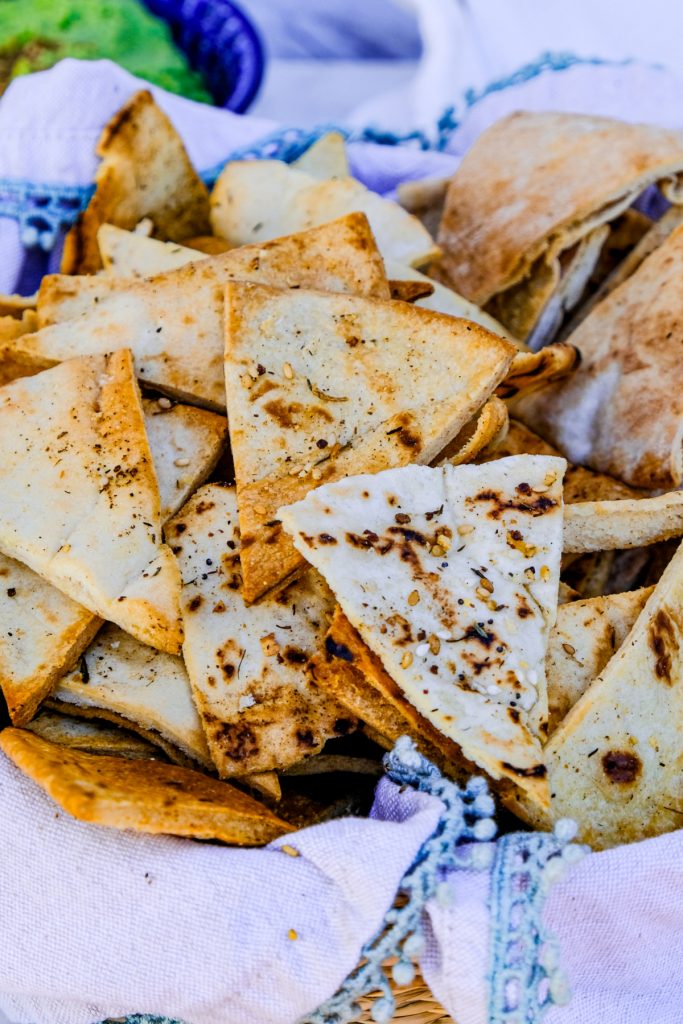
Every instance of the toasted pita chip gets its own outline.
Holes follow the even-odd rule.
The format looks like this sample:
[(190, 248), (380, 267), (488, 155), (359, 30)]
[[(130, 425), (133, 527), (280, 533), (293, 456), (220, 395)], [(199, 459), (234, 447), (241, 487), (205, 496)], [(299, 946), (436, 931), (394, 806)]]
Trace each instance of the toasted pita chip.
[(650, 489), (667, 489), (679, 486), (683, 480), (683, 390), (673, 385), (683, 377), (683, 224), (640, 265), (639, 269), (594, 309), (570, 338), (582, 353), (582, 363), (570, 380), (550, 385), (515, 404), (515, 414), (564, 450), (571, 460), (612, 475), (629, 484)]
[(49, 710), (41, 710), (40, 714), (26, 727), (29, 731), (46, 740), (57, 745), (90, 753), (132, 759), (157, 759), (164, 756), (159, 749), (133, 732), (96, 720), (85, 720)]
[(361, 211), (366, 214), (381, 254), (412, 266), (423, 266), (436, 257), (439, 251), (432, 238), (417, 219), (392, 202), (365, 188), (361, 183), (350, 177), (322, 180), (277, 160), (230, 161), (219, 176), (211, 196), (211, 221), (215, 233), (237, 246), (264, 241), (292, 232), (300, 232), (352, 212)]
[(391, 258), (385, 258), (386, 272), (392, 280), (404, 282), (411, 281), (433, 289), (430, 294), (416, 300), (417, 304), (423, 308), (472, 321), (479, 324), (492, 332), (512, 342), (516, 347), (526, 349), (526, 347), (495, 319), (451, 289), (411, 267), (406, 266), (399, 261)]
[(509, 778), (544, 804), (548, 799), (541, 746), (547, 727), (544, 661), (549, 631), (555, 620), (560, 558), (564, 460), (523, 455), (485, 465), (435, 468), (413, 466), (325, 485), (294, 506), (280, 510), (279, 516), (298, 548), (325, 577), (350, 622), (380, 660), (405, 699), (438, 730), (461, 747), (465, 757), (483, 767), (494, 779)]
[(434, 284), (427, 280), (399, 280), (389, 280), (389, 285), (392, 299), (411, 303), (434, 294)]
[(104, 269), (112, 276), (121, 277), (150, 277), (160, 273), (180, 268), (190, 262), (206, 258), (206, 254), (181, 244), (147, 237), (106, 223), (100, 226), (97, 233), (98, 248)]
[(97, 279), (95, 284), (84, 284), (88, 278), (45, 278), (41, 287), (41, 321), (53, 320), (52, 326), (15, 340), (13, 346), (17, 354), (45, 365), (85, 351), (109, 351), (119, 343), (133, 346), (137, 374), (146, 384), (222, 411), (225, 407), (223, 285), (233, 279), (249, 279), (291, 288), (310, 287), (388, 298), (389, 294), (383, 263), (363, 214), (354, 214), (302, 234), (209, 258), (145, 281)]
[(590, 244), (587, 237), (624, 212), (644, 189), (655, 182), (664, 182), (669, 200), (679, 201), (678, 175), (683, 167), (683, 134), (659, 128), (576, 114), (527, 112), (508, 115), (484, 132), (466, 154), (450, 184), (438, 238), (443, 250), (442, 271), (458, 292), (497, 315), (519, 336), (525, 338), (537, 322), (568, 274), (584, 277), (596, 254), (597, 235)]
[[(487, 398), (508, 369), (514, 347), (478, 326), (400, 303), (300, 291), (287, 292), (236, 282), (226, 288), (226, 383), (243, 547), (242, 566), (245, 600), (252, 602), (302, 569), (304, 562), (276, 521), (278, 506), (299, 499), (321, 481), (331, 481), (361, 470), (369, 472), (412, 462), (428, 462), (437, 455)], [(435, 376), (435, 366), (449, 369)]]
[(197, 236), (184, 240), (184, 245), (189, 248), (209, 256), (218, 255), (230, 250), (233, 247), (224, 239), (215, 235), (204, 235)]
[(13, 347), (13, 342), (18, 338), (26, 334), (34, 332), (38, 329), (38, 318), (34, 309), (27, 309), (20, 318), (12, 315), (7, 315), (0, 317), (0, 387), (20, 377), (29, 376), (37, 372), (39, 368), (34, 361), (25, 359), (15, 353)]
[(403, 208), (418, 217), (433, 238), (437, 236), (450, 179), (446, 177), (417, 180), (400, 183), (397, 190), (398, 201)]
[(107, 624), (83, 655), (78, 666), (59, 681), (53, 692), (53, 699), (68, 707), (71, 714), (89, 714), (123, 723), (134, 731), (139, 731), (166, 750), (176, 748), (192, 760), (210, 768), (212, 764), (198, 715), (192, 701), (189, 682), (182, 659), (154, 650), (111, 624)]
[(229, 844), (250, 846), (263, 845), (292, 830), (290, 826), (250, 797), (225, 783), (177, 766), (154, 761), (137, 761), (132, 763), (123, 759), (93, 755), (60, 747), (26, 731), (10, 728), (0, 734), (0, 747), (21, 771), (34, 781), (60, 806), (75, 818), (92, 823), (122, 829), (220, 840)]
[(603, 670), (614, 653), (621, 647), (652, 591), (652, 587), (639, 590), (571, 602), (559, 608), (555, 626), (550, 636), (546, 660), (549, 712), (549, 731), (551, 735), (583, 693)]
[(278, 774), (272, 770), (267, 772), (262, 772), (243, 777), (240, 781), (271, 801), (276, 803), (280, 801), (282, 796), (282, 790)]
[(87, 207), (66, 237), (61, 267), (63, 274), (94, 273), (102, 267), (97, 240), (98, 229), (104, 222), (131, 230), (144, 216), (152, 219), (156, 235), (174, 241), (209, 231), (209, 202), (206, 188), (194, 169), (179, 135), (168, 118), (155, 103), (150, 92), (143, 90), (133, 95), (104, 128), (95, 151), (102, 159), (95, 176), (96, 190)]
[(22, 320), (26, 313), (35, 310), (37, 297), (36, 294), (25, 296), (17, 294), (0, 294), (0, 318), (4, 318), (8, 316)]
[(436, 465), (458, 465), (472, 461), (483, 453), (491, 449), (496, 450), (505, 437), (509, 423), (507, 408), (501, 399), (493, 395), (448, 445), (440, 455)]
[(565, 604), (580, 598), (580, 594), (561, 580), (559, 585), (558, 594), (558, 605)]
[(568, 552), (600, 551), (638, 547), (683, 535), (683, 492), (676, 491), (651, 498), (581, 502), (568, 506), (565, 512), (563, 548)]
[(226, 446), (228, 434), (227, 419), (205, 410), (185, 405), (170, 406), (167, 400), (142, 399), (145, 423), (160, 496), (162, 523), (166, 521), (180, 509), (194, 492), (214, 470)]
[(597, 850), (641, 839), (679, 828), (683, 806), (683, 758), (680, 740), (683, 634), (681, 608), (683, 601), (683, 546), (668, 566), (624, 642), (562, 722), (546, 748), (555, 817), (571, 817), (578, 822), (580, 838)]
[(325, 134), (311, 145), (299, 158), (292, 162), (291, 166), (320, 180), (349, 177), (350, 172), (346, 149), (345, 139), (341, 133), (332, 131)]
[(0, 549), (11, 557), (17, 558), (91, 612), (116, 622), (142, 640), (169, 651), (179, 651), (182, 637), (179, 609), (179, 574), (170, 549), (162, 543), (159, 494), (129, 350), (122, 350), (111, 355), (78, 358), (32, 377), (18, 380), (0, 390), (0, 486), (4, 497), (0, 509)]
[(214, 762), (222, 778), (285, 768), (320, 750), (327, 739), (347, 732), (353, 727), (336, 702), (330, 700), (312, 681), (308, 665), (324, 634), (335, 603), (323, 582), (313, 573), (277, 595), (251, 608), (246, 607), (240, 592), (240, 544), (234, 488), (213, 484), (203, 487), (167, 528), (167, 535), (178, 560), (183, 580), (182, 606), (186, 632), (184, 654), (194, 696)]
[(580, 363), (580, 354), (576, 348), (568, 343), (559, 342), (548, 345), (537, 352), (520, 352), (515, 355), (505, 380), (499, 385), (496, 392), (499, 397), (508, 400), (523, 394), (529, 394), (550, 381), (560, 380), (570, 374)]

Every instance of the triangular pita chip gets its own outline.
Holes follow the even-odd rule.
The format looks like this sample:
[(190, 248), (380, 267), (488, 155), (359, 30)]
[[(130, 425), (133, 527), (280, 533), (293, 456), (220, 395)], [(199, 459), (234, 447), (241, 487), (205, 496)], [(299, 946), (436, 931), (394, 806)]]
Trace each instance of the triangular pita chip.
[[(224, 329), (223, 285), (234, 279), (259, 281), (285, 288), (311, 287), (385, 298), (390, 297), (383, 264), (366, 219), (361, 213), (352, 215), (300, 234), (202, 260), (151, 279), (136, 281), (103, 278), (94, 285), (86, 278), (45, 278), (41, 288), (41, 319), (51, 318), (53, 323), (34, 334), (17, 338), (12, 347), (16, 354), (46, 365), (83, 353), (108, 352), (120, 347), (131, 347), (140, 381), (184, 398), (221, 410), (225, 409), (225, 389), (223, 371)], [(66, 320), (61, 322), (60, 304)]]
[(303, 561), (277, 523), (276, 508), (298, 499), (322, 481), (330, 481), (362, 470), (367, 472), (433, 459), (481, 406), (505, 374), (515, 349), (479, 326), (400, 303), (302, 291), (290, 292), (235, 282), (226, 288), (226, 383), (243, 549), (242, 566), (245, 599), (251, 602), (301, 569)]
[(144, 217), (151, 217), (156, 235), (175, 242), (192, 235), (207, 233), (209, 226), (209, 204), (207, 189), (192, 166), (182, 141), (169, 119), (155, 103), (150, 92), (145, 90), (135, 93), (106, 125), (98, 142), (96, 152), (102, 159), (95, 176), (96, 189), (87, 207), (66, 237), (61, 269), (65, 273), (92, 273), (100, 269), (101, 263), (97, 241), (97, 229), (103, 223), (110, 223), (123, 228), (132, 228)]
[(412, 303), (432, 295), (434, 291), (434, 286), (424, 275), (420, 275), (424, 280), (394, 279), (389, 279), (389, 285), (392, 299)]
[(88, 720), (74, 717), (50, 710), (41, 710), (40, 714), (26, 726), (29, 731), (42, 738), (57, 745), (90, 753), (132, 759), (163, 759), (163, 754), (158, 748), (135, 733), (125, 729), (96, 719)]
[(438, 466), (447, 464), (458, 465), (473, 461), (489, 450), (497, 451), (499, 445), (507, 434), (509, 419), (506, 404), (494, 394), (460, 431), (440, 454), (435, 462)]
[(214, 762), (222, 778), (276, 769), (283, 769), (320, 750), (328, 738), (345, 734), (353, 727), (344, 711), (313, 683), (308, 664), (322, 642), (335, 602), (318, 574), (311, 573), (287, 589), (253, 607), (246, 607), (241, 594), (240, 543), (234, 487), (213, 484), (203, 487), (169, 525), (166, 532), (178, 560), (183, 581), (182, 606), (186, 632), (183, 651), (194, 694)]
[(343, 178), (349, 176), (350, 172), (344, 137), (340, 132), (331, 131), (327, 133), (313, 143), (299, 158), (292, 162), (291, 166), (318, 179)]
[(613, 475), (634, 486), (656, 489), (678, 487), (683, 480), (683, 390), (676, 385), (683, 376), (683, 224), (641, 264), (637, 271), (600, 303), (570, 337), (582, 354), (582, 363), (570, 380), (549, 385), (515, 405), (515, 414), (563, 449), (571, 460)]
[(162, 543), (159, 496), (130, 351), (122, 350), (111, 355), (77, 358), (40, 374), (13, 382), (0, 390), (0, 487), (3, 497), (0, 507), (0, 551), (21, 561), (90, 611), (116, 622), (142, 640), (169, 651), (178, 651), (182, 640), (179, 606), (179, 575), (170, 549)]
[(550, 636), (546, 660), (549, 712), (549, 731), (551, 735), (578, 699), (603, 670), (617, 649), (621, 647), (652, 591), (651, 587), (632, 591), (570, 602), (559, 607), (556, 624)]
[(254, 846), (263, 845), (293, 829), (252, 798), (227, 784), (178, 766), (155, 761), (135, 761), (89, 754), (61, 747), (23, 730), (9, 728), (0, 734), (0, 747), (19, 769), (41, 787), (57, 804), (74, 817), (87, 822), (116, 828), (217, 840), (236, 845)]
[(16, 294), (4, 294), (0, 293), (0, 317), (3, 318), (7, 316), (15, 317), (21, 320), (27, 312), (35, 310), (37, 296), (35, 294), (27, 296)]
[[(485, 307), (491, 303), (510, 326), (520, 306), (533, 304), (534, 316), (525, 320), (523, 338), (541, 315), (582, 241), (595, 229), (619, 216), (650, 183), (664, 182), (668, 198), (677, 202), (680, 191), (678, 176), (683, 168), (683, 133), (608, 119), (567, 113), (522, 112), (509, 115), (483, 133), (464, 157), (450, 184), (438, 238), (444, 251), (442, 271), (453, 286), (467, 298)], [(579, 257), (586, 270), (586, 253)]]
[(392, 201), (383, 198), (351, 177), (322, 180), (277, 160), (256, 160), (228, 162), (217, 181), (211, 196), (211, 221), (215, 233), (237, 246), (264, 241), (292, 232), (305, 230), (352, 212), (361, 210), (367, 216), (383, 257), (393, 257), (406, 265), (423, 266), (437, 256), (439, 249), (420, 221)]
[(18, 338), (26, 334), (34, 332), (38, 329), (38, 318), (34, 309), (26, 309), (20, 319), (10, 314), (0, 317), (0, 387), (20, 377), (31, 375), (39, 369), (31, 360), (24, 359), (16, 354), (13, 349), (13, 342)]
[(571, 817), (579, 824), (579, 837), (598, 850), (680, 828), (683, 811), (683, 754), (681, 750), (683, 654), (683, 546), (670, 563), (625, 640), (603, 670), (566, 717), (549, 742), (546, 753), (555, 817)]
[(449, 177), (441, 177), (402, 182), (398, 184), (397, 193), (398, 201), (403, 208), (418, 217), (433, 238), (436, 238), (450, 181)]
[(159, 239), (152, 238), (108, 224), (102, 224), (97, 233), (98, 246), (104, 268), (112, 277), (150, 277), (160, 273), (177, 269), (191, 262), (207, 258), (206, 254), (175, 242), (165, 242)]
[(656, 497), (648, 498), (579, 502), (573, 503), (567, 507), (565, 514), (563, 549), (568, 552), (600, 551), (640, 547), (683, 535), (683, 491), (673, 491)]
[(279, 516), (300, 551), (326, 579), (350, 622), (378, 657), (405, 699), (431, 724), (461, 747), (464, 755), (497, 779), (508, 777), (542, 803), (548, 801), (541, 743), (548, 729), (544, 663), (549, 632), (555, 620), (561, 547), (563, 460), (528, 456), (500, 460), (483, 466), (412, 467), (357, 477), (319, 488), (296, 505), (279, 510)]
[(150, 648), (112, 624), (107, 624), (82, 657), (77, 667), (58, 682), (53, 691), (53, 699), (75, 714), (85, 713), (118, 722), (138, 731), (167, 750), (169, 744), (189, 758), (211, 768), (211, 761), (200, 722), (192, 700), (189, 682), (182, 659)]
[(580, 352), (573, 346), (563, 341), (547, 345), (538, 352), (520, 352), (516, 354), (506, 377), (497, 390), (498, 397), (508, 400), (531, 393), (549, 382), (563, 379), (580, 364)]

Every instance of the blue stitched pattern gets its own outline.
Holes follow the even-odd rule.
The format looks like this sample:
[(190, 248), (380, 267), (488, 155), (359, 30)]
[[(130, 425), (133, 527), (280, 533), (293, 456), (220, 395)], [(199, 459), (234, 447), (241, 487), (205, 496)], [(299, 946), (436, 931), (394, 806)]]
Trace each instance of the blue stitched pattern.
[(0, 178), (0, 215), (18, 220), (22, 244), (27, 248), (38, 246), (45, 251), (52, 250), (60, 228), (71, 226), (85, 207), (94, 191), (94, 186), (71, 186), (60, 184), (38, 184), (22, 179)]

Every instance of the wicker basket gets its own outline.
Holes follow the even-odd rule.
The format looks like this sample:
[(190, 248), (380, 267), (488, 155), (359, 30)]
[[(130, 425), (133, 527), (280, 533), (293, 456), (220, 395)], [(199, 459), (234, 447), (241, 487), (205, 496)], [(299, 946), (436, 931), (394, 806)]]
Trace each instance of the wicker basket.
[[(396, 1010), (391, 1024), (456, 1024), (453, 1018), (445, 1012), (441, 1006), (435, 999), (419, 972), (411, 985), (399, 988), (394, 985), (392, 987), (396, 1003)], [(360, 999), (364, 1011), (354, 1024), (372, 1024), (371, 1009), (373, 1002), (373, 996)]]

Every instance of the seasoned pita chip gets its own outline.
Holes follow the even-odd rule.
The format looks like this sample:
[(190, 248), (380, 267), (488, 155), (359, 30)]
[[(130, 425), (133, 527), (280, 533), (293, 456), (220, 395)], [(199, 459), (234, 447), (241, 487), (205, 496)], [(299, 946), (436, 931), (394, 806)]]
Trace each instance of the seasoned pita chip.
[(492, 311), (520, 337), (528, 337), (569, 272), (588, 280), (598, 257), (596, 231), (622, 214), (646, 187), (660, 181), (670, 200), (677, 203), (680, 193), (678, 176), (683, 168), (683, 133), (596, 117), (564, 113), (523, 112), (509, 115), (485, 131), (468, 151), (450, 183), (438, 239), (444, 251), (441, 267), (451, 284), (468, 299)]
[(0, 319), (0, 387), (20, 377), (32, 375), (39, 370), (34, 361), (25, 359), (15, 353), (13, 347), (13, 342), (18, 338), (26, 334), (34, 332), (38, 329), (38, 318), (34, 309), (26, 309), (20, 317), (12, 315), (3, 315)]
[[(102, 224), (97, 231), (98, 246), (103, 266), (110, 276), (122, 278), (143, 278), (180, 268), (188, 263), (206, 258), (206, 254), (175, 242), (166, 242), (108, 224)], [(45, 293), (43, 293), (43, 304), (45, 301)]]
[(164, 756), (159, 749), (136, 734), (125, 729), (95, 720), (85, 720), (49, 710), (41, 710), (40, 714), (26, 727), (29, 731), (42, 738), (57, 745), (90, 753), (132, 759), (157, 759)]
[(496, 450), (505, 437), (509, 423), (507, 408), (502, 400), (493, 395), (440, 454), (436, 465), (458, 465), (473, 461), (487, 451)]
[(557, 620), (550, 637), (546, 659), (550, 734), (552, 734), (579, 698), (603, 670), (615, 652), (621, 647), (652, 591), (651, 587), (629, 592), (575, 601), (558, 608)]
[(60, 747), (26, 731), (10, 728), (0, 734), (0, 747), (21, 771), (34, 781), (60, 806), (75, 818), (95, 824), (138, 831), (218, 840), (235, 845), (254, 846), (263, 845), (293, 829), (252, 798), (225, 783), (177, 766), (154, 761), (129, 761), (118, 758), (98, 756)]
[(505, 380), (499, 385), (496, 392), (499, 397), (507, 400), (531, 393), (548, 382), (560, 380), (576, 369), (580, 362), (580, 353), (574, 346), (564, 342), (557, 342), (546, 346), (537, 352), (520, 352), (515, 355)]
[(426, 298), (434, 293), (434, 284), (426, 279), (424, 281), (416, 280), (412, 280), (390, 279), (389, 284), (392, 299), (412, 303), (422, 298)]
[(281, 509), (278, 515), (300, 551), (326, 579), (352, 625), (379, 659), (406, 701), (494, 779), (510, 778), (543, 805), (548, 799), (541, 743), (548, 729), (544, 663), (549, 632), (555, 620), (561, 543), (563, 459), (523, 456), (479, 466), (431, 468), (416, 466), (353, 478), (319, 488), (296, 505)]
[(344, 137), (341, 133), (332, 131), (325, 134), (310, 146), (291, 166), (320, 180), (348, 177), (350, 173)]
[(240, 544), (234, 487), (212, 484), (202, 488), (167, 528), (167, 535), (178, 560), (183, 581), (182, 605), (186, 634), (184, 654), (194, 696), (214, 762), (221, 778), (285, 768), (320, 750), (327, 739), (347, 733), (353, 726), (341, 708), (313, 683), (308, 663), (322, 641), (335, 603), (318, 574), (311, 573), (289, 588), (251, 608), (245, 606), (241, 593)]
[(683, 807), (683, 754), (681, 750), (683, 620), (680, 613), (683, 600), (683, 546), (668, 566), (624, 642), (569, 713), (551, 739), (546, 749), (555, 818), (570, 817), (579, 823), (579, 837), (597, 850), (679, 829)]
[(233, 248), (226, 240), (215, 235), (202, 235), (184, 240), (184, 246), (209, 256), (218, 255), (228, 251), (229, 249)]
[(491, 332), (507, 339), (518, 347), (527, 348), (494, 318), (474, 304), (465, 299), (450, 288), (411, 267), (407, 267), (398, 260), (386, 258), (385, 263), (387, 274), (391, 279), (403, 282), (411, 281), (432, 289), (430, 293), (416, 300), (417, 304), (423, 308), (472, 321), (481, 325)]
[(236, 246), (262, 242), (289, 233), (303, 231), (355, 211), (366, 213), (382, 256), (395, 258), (404, 264), (418, 267), (427, 264), (439, 254), (438, 247), (419, 221), (396, 204), (371, 191), (351, 177), (321, 180), (301, 170), (276, 160), (230, 161), (219, 176), (211, 196), (211, 221), (214, 232)]
[(28, 296), (24, 296), (17, 294), (0, 294), (0, 319), (9, 316), (22, 320), (27, 312), (35, 311), (36, 302), (37, 298), (36, 294)]
[(612, 475), (629, 484), (650, 489), (666, 489), (679, 486), (683, 480), (683, 390), (675, 385), (683, 376), (683, 224), (641, 264), (638, 270), (596, 307), (570, 338), (582, 353), (582, 364), (570, 380), (547, 386), (516, 404), (515, 414), (564, 450), (571, 460)]
[(142, 733), (160, 746), (173, 754), (174, 747), (192, 760), (210, 768), (212, 764), (198, 715), (193, 703), (188, 679), (182, 659), (150, 648), (112, 624), (107, 624), (83, 655), (77, 667), (58, 682), (53, 692), (53, 699), (76, 715), (83, 714), (113, 720)]
[(275, 512), (279, 506), (301, 498), (321, 481), (433, 459), (481, 406), (506, 372), (515, 349), (508, 343), (476, 325), (399, 303), (301, 291), (289, 292), (235, 282), (226, 288), (226, 345), (225, 368), (231, 443), (234, 460), (243, 548), (242, 567), (245, 600), (252, 602), (302, 569), (304, 561), (281, 529)]
[(0, 390), (0, 488), (3, 498), (0, 508), (0, 550), (21, 561), (91, 612), (116, 622), (142, 640), (170, 652), (179, 651), (182, 640), (179, 606), (180, 577), (170, 549), (162, 543), (159, 494), (130, 353), (125, 349), (111, 355), (77, 358), (37, 375), (15, 381)]
[(223, 417), (205, 410), (185, 405), (170, 406), (167, 399), (160, 400), (143, 399), (145, 424), (160, 495), (162, 523), (174, 515), (214, 470), (226, 446), (228, 434), (227, 420)]
[(364, 214), (352, 215), (300, 234), (202, 260), (145, 281), (97, 279), (95, 284), (85, 284), (86, 278), (55, 277), (44, 279), (41, 289), (41, 322), (52, 325), (16, 340), (12, 347), (19, 356), (44, 364), (57, 362), (83, 352), (106, 352), (123, 345), (132, 346), (138, 377), (147, 384), (221, 411), (226, 407), (223, 366), (224, 336), (223, 285), (234, 279), (259, 281), (285, 288), (316, 287), (322, 290), (348, 292), (389, 299), (385, 269)]
[(683, 535), (683, 492), (676, 491), (650, 498), (580, 502), (568, 506), (565, 513), (563, 549), (568, 552), (601, 551), (639, 547)]
[(432, 237), (436, 238), (450, 181), (449, 177), (404, 182), (398, 185), (397, 195), (400, 205), (411, 213), (417, 216)]
[(142, 218), (150, 218), (159, 237), (175, 241), (209, 231), (209, 200), (206, 188), (194, 169), (179, 135), (168, 118), (155, 103), (150, 92), (143, 90), (133, 95), (104, 128), (95, 151), (102, 159), (95, 176), (96, 189), (87, 207), (66, 237), (62, 259), (62, 272), (69, 274), (95, 273), (102, 267), (97, 240), (98, 229), (104, 222), (131, 230)]

